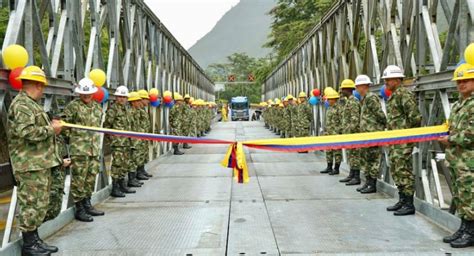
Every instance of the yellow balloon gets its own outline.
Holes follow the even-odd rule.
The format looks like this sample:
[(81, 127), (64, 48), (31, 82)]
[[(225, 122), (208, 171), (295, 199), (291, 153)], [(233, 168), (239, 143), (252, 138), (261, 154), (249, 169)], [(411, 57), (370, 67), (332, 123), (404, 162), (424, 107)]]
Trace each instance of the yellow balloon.
[(164, 97), (169, 96), (171, 97), (172, 96), (172, 92), (170, 91), (165, 91), (163, 94)]
[(100, 69), (95, 69), (89, 72), (89, 78), (93, 81), (95, 86), (100, 87), (104, 85), (106, 80), (106, 75), (104, 71)]
[(474, 43), (472, 43), (468, 45), (468, 46), (465, 50), (464, 54), (464, 58), (466, 62), (467, 63), (473, 65), (474, 65)]
[(149, 95), (154, 95), (158, 96), (159, 95), (159, 91), (155, 88), (153, 88), (149, 91)]
[(2, 52), (3, 62), (7, 68), (12, 69), (12, 70), (19, 67), (24, 67), (27, 65), (28, 61), (29, 58), (28, 53), (25, 48), (20, 45), (15, 44), (11, 45), (10, 45)]

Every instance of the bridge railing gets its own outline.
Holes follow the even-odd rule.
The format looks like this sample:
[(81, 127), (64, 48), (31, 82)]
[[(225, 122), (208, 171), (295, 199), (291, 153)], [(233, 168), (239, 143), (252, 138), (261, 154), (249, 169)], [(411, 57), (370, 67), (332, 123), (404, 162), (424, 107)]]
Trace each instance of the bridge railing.
[[(381, 87), (381, 74), (386, 65), (393, 64), (402, 67), (409, 78), (404, 81), (405, 85), (415, 92), (423, 118), (423, 125), (441, 124), (449, 117), (451, 104), (457, 99), (456, 85), (451, 80), (453, 70), (461, 59), (465, 48), (474, 38), (474, 0), (439, 1), (395, 0), (372, 1), (368, 0), (339, 0), (306, 37), (273, 71), (264, 81), (262, 99), (282, 98), (288, 94), (297, 95), (299, 91), (309, 92), (313, 87), (323, 91), (325, 87), (331, 86), (337, 90), (341, 81), (346, 78), (354, 79), (359, 74), (367, 74), (377, 84), (371, 89), (378, 94)], [(450, 174), (443, 162), (443, 146), (436, 142), (418, 144), (414, 158), (414, 172), (416, 176), (416, 197), (439, 209), (447, 209), (450, 202)], [(313, 135), (319, 135), (324, 129), (325, 108), (322, 103), (313, 108), (314, 114)], [(390, 174), (386, 148), (385, 155), (381, 169), (381, 181), (393, 186)], [(450, 212), (454, 213), (452, 206)]]
[[(20, 44), (26, 48), (30, 56), (28, 65), (42, 66), (48, 77), (49, 84), (46, 89), (43, 101), (45, 110), (60, 110), (72, 99), (74, 84), (88, 74), (91, 69), (99, 68), (107, 72), (106, 87), (112, 95), (115, 88), (120, 85), (125, 85), (131, 90), (156, 88), (161, 92), (168, 90), (173, 92), (188, 93), (196, 98), (201, 98), (207, 101), (214, 100), (214, 85), (204, 72), (142, 0), (80, 0), (76, 1), (58, 0), (0, 0), (0, 28), (7, 28), (0, 33), (2, 49), (12, 44)], [(6, 133), (8, 129), (6, 120), (8, 107), (17, 92), (9, 89), (8, 80), (9, 70), (0, 70), (0, 140), (1, 144), (0, 159), (0, 235), (3, 239), (0, 248), (17, 238), (18, 234), (15, 227), (14, 217), (16, 206), (16, 190), (12, 183), (12, 172), (8, 154)], [(168, 116), (170, 109), (163, 107), (150, 109), (154, 133), (169, 132)], [(101, 153), (101, 171), (97, 178), (96, 192), (109, 184), (108, 167), (109, 162), (105, 160), (103, 147)], [(154, 143), (150, 147), (150, 160), (166, 152), (171, 148), (169, 143)], [(63, 210), (71, 205), (66, 195)], [(105, 103), (103, 107), (105, 113), (109, 103)]]

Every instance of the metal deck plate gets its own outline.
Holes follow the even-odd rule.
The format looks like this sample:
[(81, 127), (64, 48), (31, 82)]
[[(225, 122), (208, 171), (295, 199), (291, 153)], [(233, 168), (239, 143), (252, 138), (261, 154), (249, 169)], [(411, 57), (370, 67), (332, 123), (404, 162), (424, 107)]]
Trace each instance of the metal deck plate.
[(161, 159), (159, 161), (160, 164), (166, 164), (187, 163), (220, 163), (225, 156), (225, 151), (221, 153), (223, 154), (207, 154), (203, 155), (195, 154), (173, 155), (168, 156)]
[(309, 154), (287, 153), (274, 153), (272, 154), (252, 154), (251, 158), (253, 162), (257, 162), (257, 163), (261, 162), (265, 163), (276, 162), (314, 162), (319, 161), (314, 154), (308, 153)]
[(259, 176), (291, 176), (314, 175), (324, 175), (319, 173), (319, 170), (321, 167), (322, 162), (308, 163), (307, 162), (303, 163), (290, 163), (272, 162), (270, 163), (253, 163), (255, 170)]
[(219, 164), (199, 163), (181, 163), (177, 164), (161, 164), (150, 172), (158, 177), (230, 177), (232, 174), (232, 170), (228, 168), (223, 167)]

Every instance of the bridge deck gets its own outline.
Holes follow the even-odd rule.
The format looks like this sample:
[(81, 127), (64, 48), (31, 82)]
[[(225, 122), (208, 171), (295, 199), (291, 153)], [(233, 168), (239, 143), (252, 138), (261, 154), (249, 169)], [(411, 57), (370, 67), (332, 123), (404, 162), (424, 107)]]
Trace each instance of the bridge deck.
[[(473, 249), (454, 251), (440, 240), (448, 232), (430, 222), (421, 215), (396, 217), (384, 209), (395, 201), (383, 194), (362, 195), (354, 191), (355, 187), (348, 187), (338, 182), (339, 177), (318, 174), (324, 167), (324, 159), (313, 154), (278, 153), (249, 150), (247, 156), (252, 177), (250, 183), (245, 185), (233, 183), (230, 170), (220, 167), (218, 163), (223, 158), (226, 147), (218, 145), (211, 146), (195, 145), (182, 156), (168, 156), (160, 158), (156, 167), (151, 170), (155, 176), (134, 194), (121, 199), (109, 199), (97, 207), (106, 211), (106, 217), (96, 217), (93, 223), (73, 222), (47, 240), (51, 243), (59, 246), (63, 255), (226, 255), (261, 255), (320, 254), (346, 253), (351, 254), (443, 254), (447, 252), (474, 253)], [(274, 137), (261, 123), (249, 122), (218, 123), (209, 137), (238, 140)]]

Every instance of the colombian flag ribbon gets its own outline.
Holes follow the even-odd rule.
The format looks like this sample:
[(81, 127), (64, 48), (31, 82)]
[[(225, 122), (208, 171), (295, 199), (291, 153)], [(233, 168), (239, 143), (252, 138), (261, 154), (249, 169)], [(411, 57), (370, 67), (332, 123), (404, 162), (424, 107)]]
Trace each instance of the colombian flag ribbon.
[(128, 137), (137, 139), (178, 143), (205, 144), (218, 144), (229, 145), (225, 158), (221, 161), (221, 165), (228, 168), (232, 168), (234, 177), (239, 183), (248, 183), (249, 177), (244, 146), (258, 149), (282, 152), (297, 152), (321, 150), (348, 149), (411, 143), (418, 142), (422, 142), (435, 140), (440, 137), (448, 135), (448, 124), (446, 123), (441, 125), (408, 129), (384, 131), (365, 133), (350, 134), (295, 138), (279, 139), (267, 139), (239, 142), (213, 139), (166, 135), (135, 132), (77, 125), (63, 122), (63, 126), (71, 128), (103, 133), (107, 135)]

